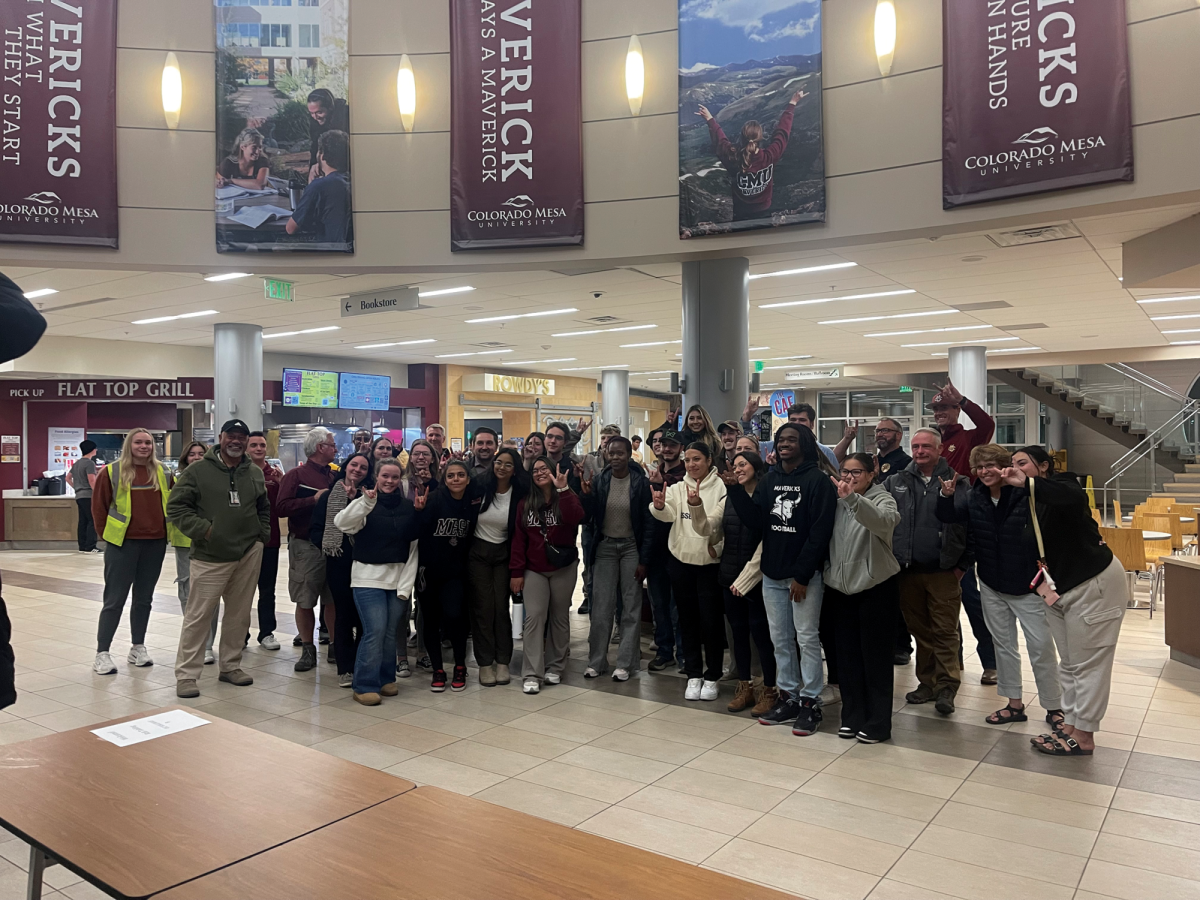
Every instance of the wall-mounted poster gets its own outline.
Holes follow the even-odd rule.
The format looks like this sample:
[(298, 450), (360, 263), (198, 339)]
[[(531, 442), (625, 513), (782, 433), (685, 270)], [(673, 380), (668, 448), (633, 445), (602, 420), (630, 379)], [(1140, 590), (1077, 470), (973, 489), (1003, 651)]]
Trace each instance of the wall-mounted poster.
[(82, 428), (66, 427), (49, 427), (48, 432), (47, 461), (47, 471), (61, 472), (69, 470), (74, 463), (81, 458), (80, 444), (86, 439), (86, 430)]
[(1106, 182), (1134, 180), (1129, 75), (1126, 40), (1125, 0), (1088, 0), (1076, 3), (1062, 0), (1013, 0), (1004, 4), (985, 0), (943, 0), (944, 31), (943, 208)]
[(118, 213), (115, 116), (117, 0), (62, 0), (58, 3), (22, 0), (0, 0), (0, 31), (3, 35), (3, 64), (0, 68), (0, 241), (118, 247)]
[(772, 0), (769, 4), (739, 0), (679, 0), (679, 73), (680, 235), (684, 238), (825, 220), (824, 154), (823, 150), (821, 4), (818, 0)]
[(584, 209), (582, 153), (581, 0), (451, 0), (451, 250), (576, 245), (583, 244)]
[(259, 251), (354, 251), (351, 176), (348, 33), (350, 0), (292, 0), (288, 3), (239, 0), (214, 0), (216, 30), (216, 132), (215, 187), (216, 239), (218, 252)]

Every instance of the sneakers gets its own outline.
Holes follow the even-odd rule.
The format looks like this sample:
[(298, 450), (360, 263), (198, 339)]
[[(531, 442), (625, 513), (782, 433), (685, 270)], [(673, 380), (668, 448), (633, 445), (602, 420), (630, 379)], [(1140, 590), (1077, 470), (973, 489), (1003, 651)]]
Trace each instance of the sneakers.
[(217, 680), (237, 686), (248, 686), (253, 684), (253, 678), (239, 668), (228, 672), (221, 672)]
[(861, 731), (857, 733), (856, 738), (859, 743), (868, 744), (876, 744), (885, 740), (889, 740), (890, 738), (873, 737), (864, 732)]
[(212, 649), (209, 648), (205, 650), (204, 657), (204, 665), (212, 665), (216, 662), (216, 658)]
[(432, 671), (433, 665), (430, 657), (427, 654), (420, 657), (417, 661), (417, 666), (422, 669), (429, 671)]
[(453, 676), (451, 682), (451, 691), (458, 692), (465, 690), (467, 682), (467, 670), (466, 666), (460, 665), (455, 665), (453, 671)]
[(934, 699), (935, 695), (933, 690), (925, 685), (920, 685), (917, 689), (905, 695), (905, 699), (907, 703), (916, 705), (925, 703)]
[(317, 653), (316, 648), (312, 643), (302, 644), (302, 653), (300, 659), (294, 664), (294, 671), (301, 672), (309, 671), (316, 667), (317, 661)]
[(524, 694), (538, 694), (540, 690), (540, 683), (534, 678), (528, 678), (524, 680), (522, 689)]
[(702, 678), (689, 678), (687, 684), (685, 691), (685, 700), (692, 701), (696, 701), (700, 700), (704, 682)]
[(196, 681), (189, 679), (185, 679), (177, 682), (176, 691), (177, 698), (195, 698), (201, 696)]
[(734, 698), (727, 706), (727, 710), (731, 712), (741, 712), (754, 703), (754, 691), (749, 681), (739, 681), (737, 687)]
[(557, 685), (561, 683), (561, 677), (559, 674), (551, 672), (545, 672), (544, 679), (545, 683), (549, 685)]
[(766, 713), (759, 716), (759, 723), (765, 725), (777, 725), (786, 724), (795, 720), (800, 710), (800, 703), (793, 698), (780, 694), (777, 703)]
[(938, 713), (947, 716), (955, 712), (955, 706), (954, 702), (955, 692), (952, 688), (946, 687), (938, 691), (935, 706)]
[(625, 682), (629, 680), (630, 674), (628, 670), (623, 668), (616, 668), (613, 673), (612, 680), (616, 682)]
[(330, 636), (328, 630), (321, 626), (318, 631), (318, 643), (321, 645), (326, 645), (330, 644)]
[(447, 679), (446, 672), (440, 669), (433, 673), (431, 684), (431, 692), (445, 692)]
[(496, 664), (495, 669), (496, 685), (506, 685), (512, 682), (508, 664)]
[(109, 652), (97, 652), (93, 666), (94, 673), (100, 675), (107, 675), (116, 674), (118, 670), (113, 662)]
[(758, 690), (757, 701), (750, 712), (752, 716), (757, 717), (764, 715), (770, 711), (779, 701), (779, 693), (777, 687), (768, 687), (764, 686)]
[(798, 713), (793, 725), (792, 733), (797, 736), (808, 736), (818, 731), (823, 717), (819, 701), (812, 698), (805, 698), (800, 701)]
[(280, 646), (277, 640), (273, 634), (268, 634), (259, 640), (260, 647), (265, 650), (274, 651), (279, 650)]
[(338, 676), (338, 684), (340, 688), (351, 688), (353, 684), (353, 673), (347, 672)]
[(600, 677), (600, 672), (593, 667), (590, 666), (585, 669), (584, 674), (585, 679), (592, 679)]
[(848, 740), (854, 740), (857, 734), (856, 730), (849, 726), (841, 726), (839, 729), (837, 734), (838, 738)]
[(361, 694), (356, 692), (352, 695), (354, 700), (364, 706), (377, 706), (381, 704), (381, 697), (379, 693), (370, 692)]
[(495, 686), (496, 682), (495, 671), (495, 665), (479, 666), (479, 681), (482, 686)]
[(380, 693), (385, 697), (393, 697), (398, 695), (399, 691), (397, 683), (394, 682), (382, 685)]
[(401, 657), (397, 659), (396, 674), (396, 678), (407, 678), (411, 677), (411, 671), (407, 657)]
[(303, 641), (301, 635), (296, 635), (293, 640), (292, 645), (296, 647), (299, 647), (303, 645)]
[(647, 668), (651, 672), (658, 672), (663, 671), (674, 666), (675, 662), (674, 655), (669, 656), (656, 656), (649, 664)]
[(148, 667), (154, 664), (144, 644), (138, 644), (132, 646), (127, 658), (128, 662), (136, 667)]
[(704, 680), (701, 688), (700, 699), (703, 701), (712, 701), (717, 699), (719, 694), (719, 682)]

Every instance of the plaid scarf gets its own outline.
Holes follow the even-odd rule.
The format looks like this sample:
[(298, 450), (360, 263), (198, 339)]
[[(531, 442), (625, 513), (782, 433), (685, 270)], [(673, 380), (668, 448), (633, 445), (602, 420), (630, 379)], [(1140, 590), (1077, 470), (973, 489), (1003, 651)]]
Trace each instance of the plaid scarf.
[(330, 490), (328, 497), (325, 524), (322, 541), (322, 551), (327, 556), (340, 557), (342, 553), (344, 534), (334, 525), (334, 520), (339, 513), (345, 509), (349, 501), (346, 493), (344, 481), (338, 480)]

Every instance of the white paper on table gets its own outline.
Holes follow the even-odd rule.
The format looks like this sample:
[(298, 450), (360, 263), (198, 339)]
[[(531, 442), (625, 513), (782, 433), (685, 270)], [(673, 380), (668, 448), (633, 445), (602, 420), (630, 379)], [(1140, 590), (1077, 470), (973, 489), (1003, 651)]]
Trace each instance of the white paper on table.
[(291, 217), (293, 211), (270, 205), (264, 206), (245, 206), (235, 214), (227, 217), (232, 221), (238, 222), (251, 228), (256, 229), (271, 218), (287, 219)]
[(117, 746), (128, 746), (209, 724), (209, 721), (180, 709), (176, 709), (164, 713), (129, 721), (115, 725), (92, 730), (93, 734)]
[(234, 199), (238, 199), (246, 197), (252, 197), (274, 195), (278, 194), (278, 190), (274, 187), (261, 189), (250, 189), (231, 184), (220, 187), (215, 189), (215, 196), (217, 200)]

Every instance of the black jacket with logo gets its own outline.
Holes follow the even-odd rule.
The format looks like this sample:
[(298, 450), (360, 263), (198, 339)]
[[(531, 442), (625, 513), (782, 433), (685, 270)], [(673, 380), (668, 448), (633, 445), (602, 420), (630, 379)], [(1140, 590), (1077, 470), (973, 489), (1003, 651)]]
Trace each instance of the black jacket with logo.
[(941, 491), (941, 479), (954, 476), (958, 490), (966, 490), (970, 485), (966, 478), (955, 473), (943, 457), (938, 462), (931, 478), (925, 483), (915, 462), (888, 478), (884, 486), (894, 496), (901, 517), (893, 536), (893, 552), (902, 567), (928, 572), (970, 567), (973, 563), (966, 549), (965, 526), (957, 524), (944, 524), (937, 516), (938, 497)]
[(879, 467), (879, 474), (876, 480), (876, 484), (882, 484), (892, 475), (908, 467), (912, 461), (911, 456), (904, 451), (902, 447), (898, 447), (886, 455), (877, 455)]
[(729, 490), (726, 503), (732, 502), (743, 524), (762, 535), (763, 548), (761, 566), (764, 576), (777, 580), (792, 579), (801, 584), (808, 584), (814, 575), (820, 572), (828, 556), (828, 550), (833, 531), (837, 502), (837, 493), (828, 476), (822, 473), (815, 461), (806, 461), (788, 474), (780, 466), (772, 467), (760, 481), (752, 498), (743, 490)]

